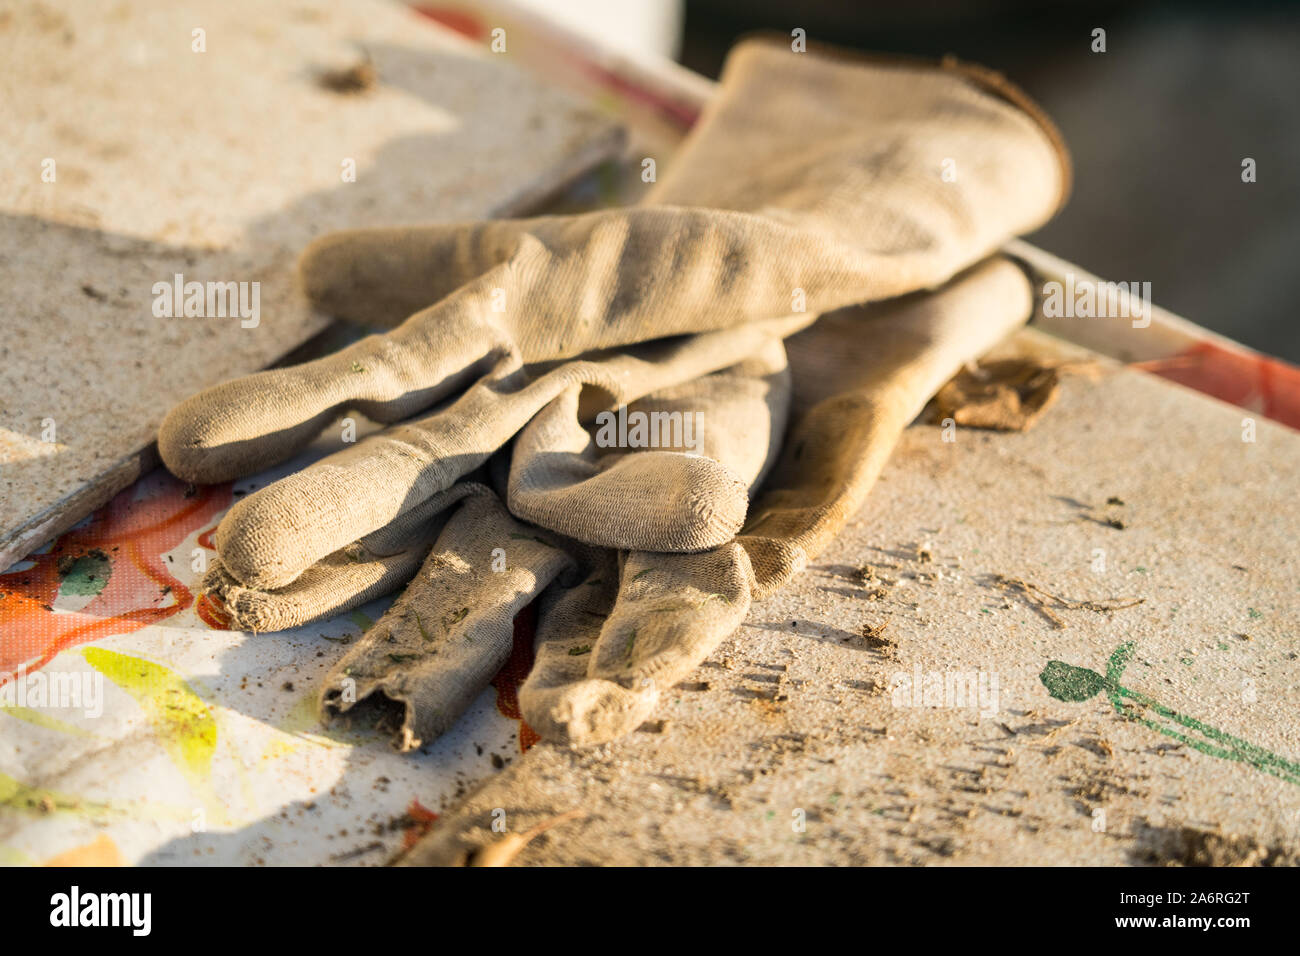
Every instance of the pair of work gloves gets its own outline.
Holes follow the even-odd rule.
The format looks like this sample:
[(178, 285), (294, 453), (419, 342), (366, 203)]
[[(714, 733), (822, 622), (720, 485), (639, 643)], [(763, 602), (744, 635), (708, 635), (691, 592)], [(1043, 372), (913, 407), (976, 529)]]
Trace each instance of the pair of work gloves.
[[(215, 483), (263, 470), (296, 454), (348, 409), (391, 425), (237, 502), (216, 529), (217, 562), (204, 581), (241, 629), (278, 630), (332, 616), (411, 582), (326, 679), (321, 706), (331, 714), (368, 702), (402, 709), (398, 746), (411, 749), (447, 730), (510, 656), (515, 615), (539, 597), (535, 666), (518, 694), (524, 720), (544, 738), (577, 746), (605, 742), (633, 730), (653, 713), (660, 692), (682, 679), (745, 620), (751, 601), (773, 592), (809, 561), (858, 508), (901, 433), (941, 385), (1027, 319), (1034, 299), (1026, 276), (995, 252), (1004, 241), (1049, 219), (1068, 190), (1069, 163), (1052, 125), (1001, 77), (963, 65), (864, 60), (748, 40), (730, 54), (720, 88), (664, 178), (640, 205), (579, 215), (345, 232), (314, 242), (300, 264), (305, 291), (321, 310), (388, 330), (321, 359), (220, 384), (186, 400), (166, 417), (159, 440), (163, 461), (181, 479)], [(623, 408), (628, 422), (651, 422), (660, 447), (621, 447), (605, 414)]]

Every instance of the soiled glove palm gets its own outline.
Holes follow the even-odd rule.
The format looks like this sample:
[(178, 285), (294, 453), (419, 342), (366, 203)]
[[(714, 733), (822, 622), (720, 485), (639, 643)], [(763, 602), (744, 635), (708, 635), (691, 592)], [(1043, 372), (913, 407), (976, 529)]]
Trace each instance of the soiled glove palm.
[[(806, 315), (939, 284), (1007, 239), (1048, 219), (1064, 193), (1068, 171), (1050, 128), (1014, 103), (1018, 95), (967, 70), (851, 62), (749, 42), (731, 54), (720, 90), (666, 177), (642, 206), (571, 217), (342, 233), (319, 241), (303, 256), (302, 273), (307, 292), (323, 309), (366, 322), (401, 326), (312, 363), (264, 372), (206, 390), (171, 411), (158, 440), (164, 462), (179, 477), (198, 482), (221, 481), (260, 470), (297, 452), (343, 409), (354, 408), (377, 422), (397, 422), (469, 389), (444, 409), (378, 434), (244, 499), (229, 511), (215, 536), (224, 580), (232, 592), (284, 590), (317, 564), (400, 520), (479, 466), (554, 397), (591, 386), (617, 404), (683, 379), (637, 380), (602, 362), (574, 362), (533, 381), (523, 366), (682, 333), (734, 328), (807, 309)], [(586, 495), (587, 508), (520, 506), (564, 536), (607, 547), (690, 552), (719, 545), (740, 529), (746, 504), (735, 479), (709, 458), (677, 460), (677, 482), (701, 490), (691, 498), (629, 493), (623, 476), (588, 475), (608, 493)], [(692, 366), (692, 376), (724, 368), (746, 352), (713, 353)]]

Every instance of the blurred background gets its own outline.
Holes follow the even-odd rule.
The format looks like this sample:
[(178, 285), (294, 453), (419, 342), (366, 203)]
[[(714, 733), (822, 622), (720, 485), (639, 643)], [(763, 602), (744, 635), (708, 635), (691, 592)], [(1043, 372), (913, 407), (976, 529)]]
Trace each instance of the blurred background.
[[(1022, 0), (915, 0), (904, 4), (827, 0), (528, 0), (550, 15), (613, 46), (669, 55), (690, 68), (716, 78), (727, 49), (746, 31), (803, 27), (811, 39), (871, 50), (938, 56), (947, 52), (1000, 70), (1042, 104), (1061, 127), (1073, 154), (1077, 174), (1071, 202), (1059, 217), (1029, 240), (1108, 280), (1151, 283), (1153, 300), (1169, 310), (1262, 351), (1300, 363), (1300, 324), (1290, 311), (1300, 292), (1300, 4), (1291, 2), (1177, 3), (1162, 2), (1038, 3)], [(1256, 160), (1256, 183), (1242, 183), (1242, 161)], [(1105, 29), (1105, 53), (1093, 52), (1093, 30)]]

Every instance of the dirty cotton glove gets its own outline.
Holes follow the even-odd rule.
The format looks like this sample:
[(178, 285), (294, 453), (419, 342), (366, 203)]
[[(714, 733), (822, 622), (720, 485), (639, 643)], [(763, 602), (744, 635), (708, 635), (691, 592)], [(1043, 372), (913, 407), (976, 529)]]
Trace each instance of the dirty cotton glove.
[[(571, 641), (557, 652), (583, 671), (590, 665), (603, 675), (611, 666), (624, 676), (658, 675), (669, 686), (699, 663), (717, 641), (737, 627), (749, 608), (744, 574), (724, 566), (744, 554), (735, 545), (699, 556), (634, 553), (626, 559), (621, 591), (618, 552), (586, 546), (519, 521), (491, 494), (467, 497), (443, 529), (431, 554), (403, 594), (336, 666), (324, 683), (321, 701), (324, 716), (346, 713), (356, 706), (399, 712), (397, 747), (410, 750), (446, 731), (484, 688), (510, 655), (515, 615), (538, 595), (560, 589), (563, 598), (545, 603), (542, 618), (548, 633), (560, 628)], [(553, 500), (554, 485), (542, 482), (536, 491), (538, 507), (582, 507), (583, 481), (603, 457), (606, 474), (621, 475), (634, 486), (677, 470), (665, 462), (672, 456), (714, 459), (752, 487), (772, 462), (787, 415), (789, 383), (781, 342), (773, 339), (752, 358), (732, 368), (658, 393), (626, 408), (628, 419), (659, 414), (674, 422), (658, 449), (600, 448), (596, 435), (576, 423), (569, 393), (558, 398), (521, 434), (520, 443), (569, 460), (562, 474), (577, 473), (569, 495)], [(655, 694), (640, 679), (628, 694), (612, 681), (602, 681), (603, 697), (585, 703), (582, 710), (610, 736), (632, 729), (653, 707)], [(686, 413), (699, 414), (699, 432), (692, 442), (680, 426)], [(610, 615), (615, 596), (619, 600), (609, 638), (601, 638), (599, 623)], [(550, 699), (557, 671), (545, 668), (550, 685), (537, 688), (541, 699)], [(558, 441), (539, 440), (546, 432), (558, 433)]]
[[(535, 666), (518, 694), (524, 720), (546, 739), (574, 746), (600, 744), (624, 735), (652, 715), (661, 692), (687, 676), (724, 639), (742, 624), (752, 600), (773, 593), (829, 542), (862, 503), (901, 434), (937, 390), (966, 363), (978, 358), (1026, 320), (1033, 304), (1029, 281), (1017, 267), (999, 258), (970, 271), (940, 290), (822, 317), (817, 324), (787, 340), (793, 386), (792, 427), (741, 536), (723, 546), (697, 554), (632, 553), (593, 569), (579, 587), (549, 590), (541, 601)], [(529, 434), (527, 429), (517, 445), (514, 471), (527, 466), (517, 457)]]
[[(626, 401), (666, 383), (590, 362), (558, 369), (541, 383), (528, 380), (522, 362), (562, 359), (591, 348), (786, 313), (800, 304), (812, 311), (936, 283), (991, 245), (1046, 218), (1066, 189), (1067, 166), (1049, 125), (1010, 88), (964, 69), (845, 62), (747, 43), (733, 55), (721, 93), (692, 134), (673, 173), (652, 194), (653, 205), (570, 218), (341, 234), (318, 242), (303, 258), (303, 282), (321, 306), (385, 325), (432, 301), (388, 336), (371, 337), (329, 358), (216, 386), (178, 406), (163, 424), (158, 446), (169, 469), (192, 482), (218, 481), (258, 470), (291, 455), (345, 407), (381, 421), (399, 420), (446, 399), (486, 374), (443, 414), (407, 423), (242, 501), (225, 517), (217, 537), (221, 566), (213, 575), (244, 607), (277, 605), (303, 621), (329, 592), (337, 611), (359, 598), (330, 588), (338, 574), (312, 575), (312, 595), (283, 593), (319, 561), (390, 558), (366, 594), (389, 586), (411, 567), (414, 548), (402, 559), (368, 550), (366, 542), (475, 468), (554, 395), (591, 384), (613, 401)], [(614, 514), (552, 508), (569, 523), (553, 530), (591, 544), (652, 550), (697, 551), (727, 540), (745, 511), (733, 487), (730, 506), (692, 508), (671, 519), (638, 498), (610, 501)], [(745, 352), (720, 346), (720, 353), (698, 361), (682, 380), (723, 367)], [(601, 535), (601, 529), (646, 533), (620, 540)], [(709, 466), (687, 461), (683, 471)]]
[[(720, 87), (667, 175), (642, 205), (575, 216), (345, 232), (322, 238), (305, 252), (301, 266), (303, 284), (316, 305), (341, 316), (394, 329), (311, 363), (263, 372), (211, 388), (174, 408), (160, 431), (160, 452), (169, 469), (186, 480), (209, 484), (256, 472), (293, 455), (346, 407), (384, 424), (404, 419), (454, 395), (490, 371), (498, 383), (510, 377), (504, 365), (543, 362), (667, 336), (726, 328), (805, 310), (812, 314), (938, 285), (1015, 235), (1046, 222), (1067, 193), (1068, 163), (1050, 124), (1009, 83), (966, 67), (883, 63), (791, 51), (787, 47), (746, 41), (730, 55)], [(513, 421), (465, 422), (473, 446), (422, 447), (418, 470), (352, 484), (340, 475), (313, 488), (342, 507), (394, 517), (391, 499), (407, 500), (403, 483), (418, 484), (421, 498), (449, 486), (484, 446), (499, 447), (512, 436)]]

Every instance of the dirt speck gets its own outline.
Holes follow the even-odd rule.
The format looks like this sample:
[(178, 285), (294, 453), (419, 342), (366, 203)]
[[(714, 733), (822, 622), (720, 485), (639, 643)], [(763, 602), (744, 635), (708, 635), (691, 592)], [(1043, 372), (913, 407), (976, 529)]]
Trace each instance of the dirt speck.
[(321, 71), (317, 77), (318, 85), (322, 88), (341, 95), (358, 95), (374, 89), (378, 84), (377, 74), (371, 61), (368, 59), (343, 69)]
[(1251, 837), (1188, 826), (1158, 827), (1143, 825), (1138, 832), (1139, 848), (1134, 852), (1139, 862), (1154, 865), (1196, 867), (1252, 867), (1293, 866), (1300, 862), (1294, 852), (1278, 845), (1265, 845)]

